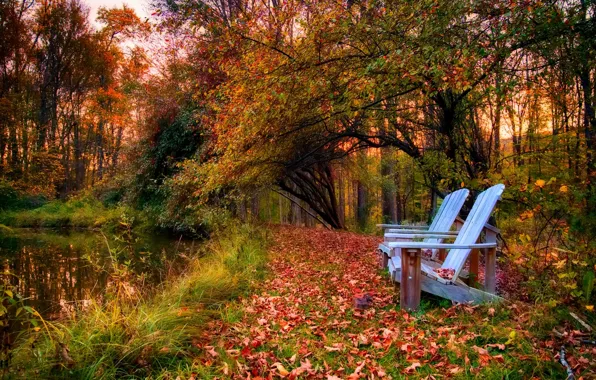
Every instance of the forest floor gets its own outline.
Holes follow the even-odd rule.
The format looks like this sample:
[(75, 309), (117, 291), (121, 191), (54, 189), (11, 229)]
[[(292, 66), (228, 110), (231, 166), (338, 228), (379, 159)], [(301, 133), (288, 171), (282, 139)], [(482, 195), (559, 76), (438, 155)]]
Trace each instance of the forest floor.
[[(191, 377), (202, 378), (207, 375), (222, 378), (319, 378), (328, 379), (391, 378), (562, 378), (567, 378), (557, 356), (563, 340), (552, 338), (551, 329), (557, 322), (544, 309), (518, 302), (482, 306), (456, 305), (424, 295), (421, 311), (410, 314), (398, 308), (398, 292), (379, 268), (375, 250), (381, 239), (377, 237), (307, 228), (287, 227), (272, 227), (273, 242), (270, 248), (269, 275), (250, 296), (229, 304), (221, 320), (213, 320), (203, 334), (195, 338), (194, 345), (202, 352), (194, 361), (201, 369)], [(567, 359), (577, 375), (588, 376), (596, 367), (593, 348), (579, 345), (576, 349), (568, 346)], [(372, 305), (364, 310), (355, 308), (354, 298), (366, 294), (372, 297)], [(577, 343), (577, 333), (570, 327), (564, 343)]]

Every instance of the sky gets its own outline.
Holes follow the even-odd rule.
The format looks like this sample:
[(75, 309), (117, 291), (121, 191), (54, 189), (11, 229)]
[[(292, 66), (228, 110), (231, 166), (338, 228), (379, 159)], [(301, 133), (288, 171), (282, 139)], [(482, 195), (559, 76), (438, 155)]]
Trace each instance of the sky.
[(89, 6), (90, 10), (90, 18), (94, 25), (98, 25), (95, 22), (96, 17), (98, 8), (102, 6), (109, 8), (120, 7), (125, 4), (134, 9), (138, 16), (143, 20), (150, 17), (149, 2), (148, 0), (83, 0), (82, 2)]

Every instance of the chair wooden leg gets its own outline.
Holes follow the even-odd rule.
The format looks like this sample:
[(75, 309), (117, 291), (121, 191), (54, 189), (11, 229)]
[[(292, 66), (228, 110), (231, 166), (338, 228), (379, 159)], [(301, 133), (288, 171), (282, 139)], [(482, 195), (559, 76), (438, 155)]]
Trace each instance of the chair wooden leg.
[(496, 248), (490, 248), (486, 250), (485, 263), (485, 291), (492, 294), (496, 294)]
[(469, 274), (468, 285), (472, 287), (478, 287), (479, 260), (479, 249), (473, 249), (470, 254), (469, 259)]
[(378, 252), (379, 258), (379, 263), (382, 269), (387, 269), (388, 267), (388, 262), (389, 258), (387, 254), (381, 250), (379, 248)]
[(400, 302), (401, 308), (410, 311), (417, 310), (420, 304), (421, 290), (421, 264), (420, 249), (403, 249), (401, 258), (402, 262), (400, 290)]
[(443, 262), (445, 259), (447, 254), (445, 249), (438, 249), (438, 253), (437, 256), (439, 261)]

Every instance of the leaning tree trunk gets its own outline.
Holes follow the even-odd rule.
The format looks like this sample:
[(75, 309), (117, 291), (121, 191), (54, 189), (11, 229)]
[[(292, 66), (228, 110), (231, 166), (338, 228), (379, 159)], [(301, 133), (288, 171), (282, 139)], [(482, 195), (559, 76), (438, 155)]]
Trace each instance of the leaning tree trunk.
[(307, 168), (303, 168), (287, 172), (286, 175), (278, 184), (281, 189), (287, 193), (305, 202), (315, 214), (319, 216), (323, 222), (336, 229), (344, 229), (345, 226), (339, 214), (339, 207), (336, 198), (334, 180), (329, 164), (318, 164)]

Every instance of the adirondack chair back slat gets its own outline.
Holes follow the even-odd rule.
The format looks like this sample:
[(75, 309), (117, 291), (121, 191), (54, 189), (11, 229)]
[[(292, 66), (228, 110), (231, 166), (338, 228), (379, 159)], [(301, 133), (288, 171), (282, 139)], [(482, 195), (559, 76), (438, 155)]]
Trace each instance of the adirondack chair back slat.
[[(442, 204), (429, 229), (429, 231), (444, 232), (449, 231), (460, 211), (470, 191), (466, 189), (461, 189), (447, 195), (444, 199)], [(431, 238), (423, 240), (426, 242), (440, 242), (442, 239)]]
[[(469, 214), (456, 239), (454, 244), (472, 244), (476, 243), (484, 226), (487, 222), (496, 204), (504, 190), (505, 186), (501, 183), (490, 188), (479, 194), (472, 209)], [(464, 266), (471, 249), (451, 249), (441, 267), (445, 269), (451, 268), (455, 270), (453, 281), (456, 280)]]

